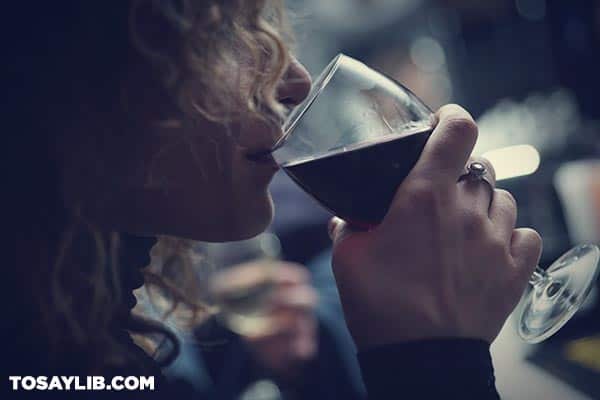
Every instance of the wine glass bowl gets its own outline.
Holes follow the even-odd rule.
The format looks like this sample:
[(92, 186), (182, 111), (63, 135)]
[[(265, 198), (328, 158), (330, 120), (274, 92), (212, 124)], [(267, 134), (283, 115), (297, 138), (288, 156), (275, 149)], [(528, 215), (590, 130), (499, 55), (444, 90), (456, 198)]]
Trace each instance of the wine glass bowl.
[(323, 206), (335, 214), (359, 226), (367, 227), (379, 223), (383, 218), (391, 202), (396, 188), (408, 174), (416, 162), (432, 130), (432, 111), (410, 91), (394, 80), (345, 55), (339, 54), (325, 69), (315, 81), (306, 100), (292, 111), (283, 125), (284, 134), (272, 151), (273, 158), (296, 183), (311, 194)]

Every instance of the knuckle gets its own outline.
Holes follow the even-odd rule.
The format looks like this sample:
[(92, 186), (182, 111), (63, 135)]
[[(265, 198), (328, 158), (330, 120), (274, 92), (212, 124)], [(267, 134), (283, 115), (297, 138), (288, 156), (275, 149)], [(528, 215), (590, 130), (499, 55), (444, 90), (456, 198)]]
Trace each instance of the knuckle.
[(504, 240), (499, 236), (489, 233), (486, 236), (485, 232), (480, 234), (480, 245), (482, 253), (489, 262), (497, 266), (502, 266), (502, 268), (511, 262), (510, 253), (510, 247), (506, 240)]
[(474, 239), (481, 238), (486, 226), (484, 218), (481, 215), (474, 212), (466, 212), (461, 216), (461, 220), (464, 231), (465, 237), (468, 239)]
[(504, 260), (508, 260), (508, 256), (510, 252), (509, 245), (506, 241), (499, 237), (493, 237), (488, 240), (487, 247), (489, 250), (491, 256), (495, 259)]
[(431, 182), (425, 181), (413, 181), (406, 189), (406, 199), (410, 208), (429, 209), (435, 208), (439, 202), (439, 195), (437, 189), (433, 186)]

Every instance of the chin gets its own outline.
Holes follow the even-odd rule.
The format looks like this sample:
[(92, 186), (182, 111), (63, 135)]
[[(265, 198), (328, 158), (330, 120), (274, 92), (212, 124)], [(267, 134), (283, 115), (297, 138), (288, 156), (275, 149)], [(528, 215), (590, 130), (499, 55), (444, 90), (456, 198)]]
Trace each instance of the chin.
[(269, 191), (265, 192), (259, 196), (239, 196), (240, 200), (230, 203), (226, 207), (199, 214), (200, 220), (195, 221), (186, 214), (175, 230), (162, 230), (164, 234), (187, 238), (194, 240), (210, 242), (224, 242), (242, 240), (251, 238), (265, 231), (271, 223), (274, 215), (274, 207)]
[(231, 235), (230, 241), (249, 239), (265, 231), (272, 222), (274, 214), (274, 207), (272, 199), (269, 193), (267, 192), (266, 196), (259, 201), (252, 203), (248, 207), (248, 203), (242, 207), (238, 207), (237, 217), (235, 223), (233, 224), (234, 228), (230, 231)]

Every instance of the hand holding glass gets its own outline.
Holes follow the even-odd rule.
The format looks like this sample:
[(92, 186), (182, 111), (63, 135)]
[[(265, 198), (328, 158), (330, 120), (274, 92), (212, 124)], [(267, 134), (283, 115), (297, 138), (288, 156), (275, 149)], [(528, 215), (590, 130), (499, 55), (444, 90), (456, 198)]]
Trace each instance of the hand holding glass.
[[(284, 124), (284, 135), (272, 151), (273, 158), (295, 182), (334, 214), (359, 227), (368, 228), (378, 224), (384, 217), (397, 189), (416, 163), (432, 131), (432, 111), (410, 91), (392, 79), (347, 56), (338, 55), (325, 69), (315, 82), (306, 100), (292, 111)], [(518, 313), (518, 331), (523, 339), (532, 343), (539, 342), (551, 336), (567, 322), (582, 304), (589, 293), (597, 276), (600, 251), (595, 245), (580, 245), (560, 257), (546, 272), (538, 267), (529, 282), (530, 287), (522, 300)]]

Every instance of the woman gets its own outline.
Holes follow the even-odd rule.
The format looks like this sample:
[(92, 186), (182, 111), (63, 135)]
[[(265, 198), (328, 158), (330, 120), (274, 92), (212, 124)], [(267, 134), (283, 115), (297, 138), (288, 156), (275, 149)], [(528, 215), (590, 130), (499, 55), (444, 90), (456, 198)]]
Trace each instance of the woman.
[[(269, 224), (273, 210), (267, 186), (275, 171), (273, 163), (252, 161), (250, 155), (269, 148), (280, 135), (281, 114), (306, 96), (310, 83), (307, 73), (290, 54), (283, 40), (285, 23), (278, 1), (185, 1), (135, 0), (118, 2), (63, 2), (32, 11), (11, 4), (9, 29), (19, 33), (10, 52), (15, 75), (9, 88), (11, 112), (18, 122), (12, 128), (9, 161), (15, 170), (9, 219), (16, 238), (17, 260), (10, 272), (9, 291), (14, 305), (9, 332), (14, 338), (10, 375), (160, 375), (157, 364), (130, 340), (125, 330), (166, 332), (162, 327), (130, 318), (130, 290), (139, 284), (134, 268), (144, 265), (126, 251), (130, 240), (120, 243), (118, 232), (146, 237), (168, 235), (207, 241), (228, 241), (255, 236)], [(368, 232), (353, 231), (341, 221), (333, 220), (334, 269), (349, 329), (356, 341), (370, 397), (388, 397), (418, 388), (423, 398), (436, 393), (471, 393), (480, 397), (496, 397), (488, 347), (517, 301), (539, 256), (541, 242), (535, 231), (514, 229), (516, 210), (512, 196), (478, 181), (459, 180), (476, 139), (477, 129), (469, 115), (457, 106), (446, 106), (437, 113), (437, 127), (415, 169), (401, 187), (382, 225)], [(202, 315), (202, 305), (175, 292), (174, 297)], [(397, 379), (398, 371), (411, 379)], [(165, 382), (159, 389), (172, 390)]]

